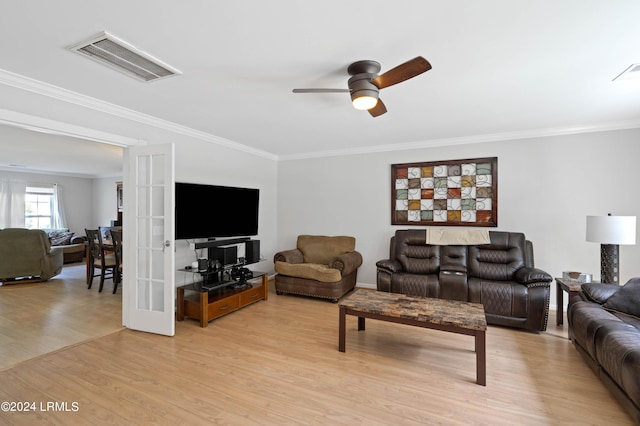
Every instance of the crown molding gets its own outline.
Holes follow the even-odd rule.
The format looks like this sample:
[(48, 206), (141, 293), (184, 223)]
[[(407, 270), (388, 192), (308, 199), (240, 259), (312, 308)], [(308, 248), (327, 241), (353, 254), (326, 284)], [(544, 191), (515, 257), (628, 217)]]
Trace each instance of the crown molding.
[[(262, 150), (255, 149), (229, 140), (152, 116), (84, 95), (8, 71), (0, 69), (0, 84), (9, 86), (75, 105), (146, 125), (197, 139), (253, 155), (277, 161), (277, 156)], [(127, 138), (131, 141), (139, 140), (134, 138)]]
[[(189, 137), (274, 161), (283, 161), (368, 154), (458, 145), (504, 141), (508, 140), (529, 139), (576, 134), (640, 128), (640, 120), (602, 123), (592, 125), (572, 126), (468, 136), (453, 138), (445, 138), (361, 148), (313, 152), (303, 154), (277, 155), (257, 149), (220, 137), (84, 95), (14, 73), (0, 69), (0, 84), (31, 92), (54, 99), (114, 116)], [(0, 123), (8, 124), (39, 131), (64, 135), (123, 146), (132, 146), (146, 143), (145, 140), (111, 134), (82, 127), (4, 110), (0, 110)]]
[(390, 144), (371, 147), (337, 150), (279, 156), (278, 161), (291, 161), (295, 160), (345, 156), (420, 149), (448, 146), (495, 142), (511, 140), (530, 139), (588, 133), (622, 130), (640, 128), (640, 120), (625, 121), (604, 123), (593, 125), (540, 129), (469, 136), (453, 138), (445, 138), (397, 144)]
[(0, 109), (0, 124), (12, 126), (43, 133), (65, 136), (97, 142), (124, 147), (133, 146), (146, 145), (146, 141), (140, 139), (136, 139), (84, 127), (31, 115), (21, 113), (4, 109)]
[(17, 173), (29, 175), (37, 175), (58, 176), (74, 178), (95, 179), (122, 178), (122, 174), (114, 174), (110, 173), (106, 174), (93, 174), (77, 173), (73, 173), (54, 171), (43, 169), (34, 168), (24, 169), (17, 167), (0, 166), (0, 171), (4, 171), (9, 172), (15, 174)]

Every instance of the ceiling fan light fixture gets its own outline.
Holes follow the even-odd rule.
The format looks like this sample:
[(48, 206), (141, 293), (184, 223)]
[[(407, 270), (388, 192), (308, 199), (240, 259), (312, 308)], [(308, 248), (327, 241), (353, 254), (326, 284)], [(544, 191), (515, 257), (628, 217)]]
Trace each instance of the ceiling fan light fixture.
[(376, 76), (369, 73), (361, 73), (355, 75), (349, 79), (348, 84), (349, 88), (351, 91), (351, 97), (354, 108), (358, 110), (369, 110), (375, 107), (378, 101), (379, 92), (378, 88), (371, 83), (372, 78)]
[(376, 92), (375, 96), (365, 94), (361, 94), (355, 98), (352, 94), (352, 103), (355, 109), (360, 110), (369, 110), (373, 108), (377, 105), (378, 99)]
[(347, 71), (351, 77), (348, 81), (348, 89), (323, 89), (319, 88), (299, 89), (293, 89), (293, 93), (335, 93), (350, 92), (352, 103), (356, 110), (367, 110), (372, 117), (379, 117), (387, 112), (385, 104), (379, 97), (379, 91), (384, 88), (398, 84), (417, 76), (431, 69), (431, 65), (423, 56), (418, 56), (379, 75), (381, 67), (378, 62), (369, 60), (356, 61), (348, 66)]

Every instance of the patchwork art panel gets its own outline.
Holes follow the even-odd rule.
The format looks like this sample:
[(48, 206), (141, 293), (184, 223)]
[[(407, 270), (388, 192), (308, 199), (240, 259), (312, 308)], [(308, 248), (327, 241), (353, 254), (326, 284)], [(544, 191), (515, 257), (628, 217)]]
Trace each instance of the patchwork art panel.
[(396, 164), (392, 165), (392, 225), (478, 226), (497, 227), (497, 157), (485, 158), (431, 162)]

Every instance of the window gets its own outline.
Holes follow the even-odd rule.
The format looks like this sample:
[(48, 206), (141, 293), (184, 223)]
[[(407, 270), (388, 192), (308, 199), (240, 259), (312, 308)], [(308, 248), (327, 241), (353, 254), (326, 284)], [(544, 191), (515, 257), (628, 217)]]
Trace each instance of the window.
[(25, 227), (28, 229), (39, 229), (52, 228), (53, 218), (53, 188), (31, 187), (27, 186), (25, 197)]

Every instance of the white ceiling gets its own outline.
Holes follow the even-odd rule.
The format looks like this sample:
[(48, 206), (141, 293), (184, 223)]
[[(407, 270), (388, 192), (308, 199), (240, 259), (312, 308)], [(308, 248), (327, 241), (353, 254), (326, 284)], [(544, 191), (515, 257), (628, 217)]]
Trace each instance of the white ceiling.
[[(492, 138), (497, 139), (572, 131), (640, 127), (640, 88), (611, 80), (631, 64), (640, 62), (640, 2), (633, 0), (453, 0), (339, 1), (307, 2), (292, 0), (177, 1), (157, 0), (115, 0), (103, 2), (35, 0), (5, 4), (0, 29), (0, 69), (98, 99), (268, 153), (282, 159), (334, 153), (389, 149), (393, 146)], [(420, 54), (434, 66), (431, 71), (380, 92), (389, 112), (377, 119), (351, 107), (348, 94), (292, 94), (295, 87), (346, 88), (348, 64), (368, 58), (380, 62), (384, 72)], [(145, 84), (102, 66), (65, 48), (105, 30), (180, 70), (183, 75)], [(8, 147), (2, 144), (1, 166), (11, 160)]]
[(71, 137), (41, 133), (12, 126), (0, 126), (0, 169), (15, 172), (39, 172), (81, 177), (109, 177), (122, 175), (122, 148), (117, 146), (98, 143), (91, 143)]

